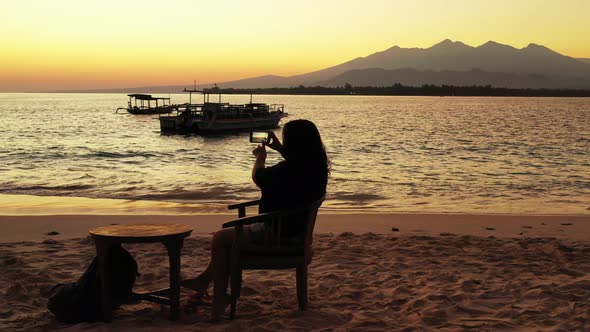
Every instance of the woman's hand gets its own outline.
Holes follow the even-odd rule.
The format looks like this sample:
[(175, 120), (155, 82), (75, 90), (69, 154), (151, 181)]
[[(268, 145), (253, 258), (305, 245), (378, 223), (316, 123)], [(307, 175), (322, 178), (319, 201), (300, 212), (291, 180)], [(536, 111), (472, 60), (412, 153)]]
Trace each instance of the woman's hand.
[(252, 152), (254, 156), (256, 156), (257, 159), (261, 159), (265, 160), (267, 156), (267, 153), (264, 145), (258, 145)]
[(278, 151), (279, 153), (283, 153), (282, 152), (283, 147), (281, 143), (278, 139), (274, 132), (270, 131), (268, 132), (269, 138), (270, 139), (266, 142), (264, 144), (272, 149)]

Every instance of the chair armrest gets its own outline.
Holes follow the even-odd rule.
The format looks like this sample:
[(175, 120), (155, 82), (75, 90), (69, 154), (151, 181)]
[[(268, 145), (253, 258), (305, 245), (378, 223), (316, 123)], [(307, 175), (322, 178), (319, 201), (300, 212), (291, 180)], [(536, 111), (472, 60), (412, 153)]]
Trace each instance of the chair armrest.
[(261, 201), (262, 200), (253, 200), (255, 201), (251, 201), (230, 205), (228, 205), (228, 209), (238, 209), (238, 217), (241, 218), (246, 217), (246, 207), (251, 206), (259, 205)]
[(260, 204), (260, 200), (256, 200), (252, 201), (249, 201), (235, 204), (229, 205), (228, 204), (228, 209), (230, 210), (245, 207), (251, 206), (258, 205)]
[(293, 209), (274, 211), (275, 212), (264, 213), (248, 217), (244, 217), (240, 218), (227, 222), (222, 225), (222, 228), (227, 228), (231, 227), (247, 225), (255, 223), (264, 222), (279, 217), (283, 217), (288, 216), (302, 212), (306, 211), (310, 208), (307, 206)]
[(231, 227), (248, 225), (256, 223), (264, 222), (282, 214), (278, 212), (265, 213), (252, 216), (239, 218), (225, 223), (222, 226), (222, 228), (227, 228)]

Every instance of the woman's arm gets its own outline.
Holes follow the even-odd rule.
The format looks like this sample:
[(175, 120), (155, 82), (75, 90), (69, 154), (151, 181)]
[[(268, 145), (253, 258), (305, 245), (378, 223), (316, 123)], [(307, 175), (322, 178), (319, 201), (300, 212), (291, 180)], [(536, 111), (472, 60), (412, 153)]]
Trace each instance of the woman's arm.
[(265, 162), (267, 154), (264, 145), (260, 145), (255, 148), (252, 152), (256, 157), (256, 160), (253, 167), (252, 172), (252, 178), (254, 183), (258, 185), (260, 185), (259, 184), (256, 179), (256, 170), (265, 168)]

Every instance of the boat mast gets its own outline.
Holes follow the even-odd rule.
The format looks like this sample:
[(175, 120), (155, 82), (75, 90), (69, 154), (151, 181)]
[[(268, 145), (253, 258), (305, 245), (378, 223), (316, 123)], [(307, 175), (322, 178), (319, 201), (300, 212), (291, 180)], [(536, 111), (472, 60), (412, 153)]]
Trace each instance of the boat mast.
[[(189, 105), (192, 104), (192, 92), (189, 91)], [(194, 89), (192, 90), (196, 91), (196, 80), (194, 80)]]

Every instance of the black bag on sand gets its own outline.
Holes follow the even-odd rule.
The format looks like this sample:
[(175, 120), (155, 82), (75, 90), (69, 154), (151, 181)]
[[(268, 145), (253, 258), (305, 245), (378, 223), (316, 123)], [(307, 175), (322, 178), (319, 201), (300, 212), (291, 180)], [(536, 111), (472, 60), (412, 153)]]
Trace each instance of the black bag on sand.
[[(100, 277), (98, 265), (98, 258), (95, 257), (90, 265), (77, 282), (55, 285), (51, 291), (47, 306), (59, 322), (69, 323), (90, 322), (103, 319)], [(116, 308), (132, 295), (132, 288), (137, 276), (139, 276), (137, 264), (129, 252), (120, 246), (115, 246), (109, 251), (108, 264), (109, 278), (107, 282), (110, 292), (110, 297), (113, 305), (112, 309)]]

